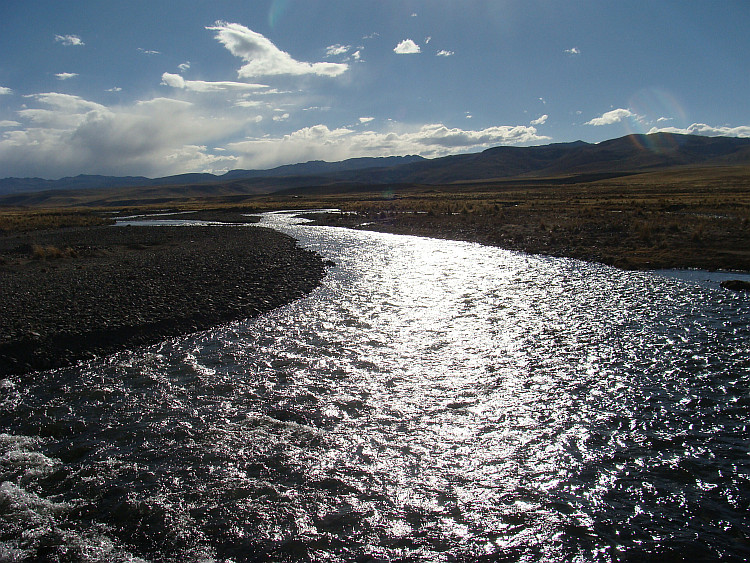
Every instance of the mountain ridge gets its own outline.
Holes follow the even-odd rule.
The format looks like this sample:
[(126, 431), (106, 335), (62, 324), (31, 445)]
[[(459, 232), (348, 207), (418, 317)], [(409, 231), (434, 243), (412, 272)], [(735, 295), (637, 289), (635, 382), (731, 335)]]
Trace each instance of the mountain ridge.
[(35, 192), (50, 190), (87, 189), (146, 186), (166, 186), (170, 185), (216, 183), (228, 180), (259, 178), (275, 178), (291, 176), (332, 173), (367, 168), (389, 167), (425, 159), (414, 154), (406, 156), (372, 157), (358, 157), (335, 162), (316, 160), (301, 163), (284, 165), (270, 169), (256, 170), (235, 169), (219, 175), (208, 173), (187, 173), (155, 178), (150, 178), (143, 176), (114, 176), (81, 174), (76, 176), (69, 176), (54, 180), (38, 178), (20, 178), (10, 177), (0, 179), (0, 195)]
[(47, 195), (66, 191), (102, 190), (102, 194), (118, 188), (131, 188), (151, 197), (166, 197), (191, 191), (198, 197), (265, 194), (311, 187), (327, 186), (334, 191), (337, 185), (434, 184), (514, 179), (525, 181), (542, 178), (587, 178), (591, 180), (686, 165), (750, 165), (750, 138), (712, 137), (666, 133), (635, 134), (595, 143), (581, 141), (524, 147), (498, 146), (479, 152), (428, 159), (418, 156), (355, 158), (337, 162), (315, 161), (282, 166), (267, 170), (234, 170), (221, 175), (191, 173), (152, 179), (136, 176), (119, 177), (82, 175), (54, 180), (6, 178), (0, 181), (0, 205), (24, 205), (27, 200), (37, 205)]

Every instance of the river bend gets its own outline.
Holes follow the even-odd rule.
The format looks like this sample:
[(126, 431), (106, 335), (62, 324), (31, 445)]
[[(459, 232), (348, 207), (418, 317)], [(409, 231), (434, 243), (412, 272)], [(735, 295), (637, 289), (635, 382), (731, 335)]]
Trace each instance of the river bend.
[(266, 214), (262, 224), (283, 230), (335, 263), (319, 288), (307, 297), (265, 315), (74, 367), (0, 382), (0, 560), (119, 561), (594, 561), (750, 558), (750, 327), (750, 297), (721, 289), (715, 281), (620, 270), (573, 260), (520, 254), (476, 244), (294, 224), (291, 214)]

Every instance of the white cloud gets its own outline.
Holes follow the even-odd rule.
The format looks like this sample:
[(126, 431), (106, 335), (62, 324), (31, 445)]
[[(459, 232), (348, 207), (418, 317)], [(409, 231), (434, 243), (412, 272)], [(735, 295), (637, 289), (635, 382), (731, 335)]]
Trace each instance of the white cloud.
[(249, 108), (255, 108), (268, 107), (268, 103), (256, 100), (240, 100), (234, 103), (236, 107)]
[(581, 52), (579, 48), (577, 47), (573, 47), (569, 49), (566, 49), (564, 52), (568, 54), (573, 56), (578, 55), (580, 55)]
[(353, 52), (351, 56), (352, 59), (356, 61), (361, 61), (361, 52), (362, 51), (358, 50), (354, 52)]
[(421, 52), (420, 47), (413, 40), (409, 39), (405, 39), (399, 43), (393, 50), (396, 54), (417, 54)]
[(56, 93), (45, 93), (26, 96), (37, 107), (18, 110), (19, 121), (26, 122), (23, 129), (4, 132), (0, 137), (0, 169), (12, 176), (37, 176), (53, 178), (84, 173), (96, 174), (160, 176), (185, 172), (233, 167), (237, 158), (232, 155), (214, 155), (203, 146), (212, 139), (221, 139), (245, 129), (250, 121), (229, 115), (217, 116), (190, 103), (166, 98), (158, 98), (129, 105), (108, 107), (71, 95)]
[(660, 117), (657, 119), (657, 123), (662, 123), (666, 122), (674, 120), (672, 119), (674, 118)]
[(108, 92), (118, 92), (122, 91), (122, 88), (120, 87), (113, 87), (106, 90)]
[(190, 69), (191, 65), (190, 60), (185, 62), (178, 65), (178, 68), (180, 72), (185, 72)]
[(450, 129), (441, 124), (423, 125), (418, 134), (418, 143), (431, 147), (436, 147), (470, 149), (499, 144), (505, 145), (525, 143), (548, 139), (548, 137), (538, 135), (535, 127), (517, 126), (496, 126), (477, 131), (467, 131), (455, 128)]
[(167, 153), (163, 157), (167, 166), (171, 166), (186, 167), (191, 170), (210, 172), (221, 174), (235, 167), (239, 159), (234, 156), (208, 154), (206, 145), (185, 145)]
[[(322, 125), (302, 128), (280, 137), (265, 136), (258, 123), (289, 120), (289, 109), (278, 110), (243, 93), (231, 106), (218, 107), (216, 97), (198, 96), (191, 102), (167, 98), (156, 98), (131, 104), (107, 106), (73, 95), (50, 92), (26, 96), (27, 105), (17, 112), (17, 121), (5, 121), (0, 136), (0, 170), (11, 176), (37, 176), (53, 178), (84, 173), (90, 174), (158, 176), (195, 171), (211, 170), (218, 172), (228, 168), (260, 168), (315, 159), (332, 161), (361, 156), (383, 156), (413, 154), (435, 157), (494, 146), (533, 143), (549, 139), (530, 126), (500, 126), (477, 130), (450, 128), (440, 124), (407, 127), (393, 122), (387, 130), (372, 130), (373, 117), (363, 116), (357, 120), (358, 127), (332, 128)], [(190, 82), (167, 72), (166, 79), (183, 85), (187, 92)], [(225, 84), (195, 81), (199, 88)], [(323, 111), (329, 108), (307, 108)]]
[(12, 89), (7, 87), (4, 87), (0, 86), (0, 95), (8, 95), (12, 94)]
[(445, 50), (441, 50), (436, 53), (436, 57), (437, 56), (447, 57), (455, 55), (453, 51)]
[(637, 115), (628, 109), (620, 108), (605, 113), (600, 117), (591, 119), (591, 120), (585, 123), (586, 125), (601, 126), (614, 124), (622, 121), (627, 118), (633, 117), (637, 117)]
[(268, 88), (266, 85), (226, 81), (197, 81), (185, 80), (182, 76), (165, 72), (162, 76), (162, 80), (161, 84), (169, 86), (173, 88), (184, 89), (199, 92), (212, 92), (228, 90), (256, 90)]
[(168, 112), (176, 110), (186, 110), (195, 105), (192, 103), (187, 101), (170, 98), (161, 97), (158, 97), (147, 100), (140, 100), (135, 103), (135, 107), (145, 107), (154, 108)]
[(431, 36), (427, 36), (424, 41), (425, 45), (431, 43), (429, 42), (433, 39), (432, 38)]
[(147, 50), (139, 47), (137, 49), (140, 53), (148, 55), (154, 55), (161, 54), (160, 51), (152, 50)]
[(530, 125), (541, 125), (545, 123), (549, 116), (545, 114), (534, 120), (530, 121)]
[(78, 36), (74, 35), (55, 35), (55, 41), (60, 42), (65, 46), (82, 46), (86, 44)]
[(50, 106), (56, 109), (68, 111), (72, 113), (82, 113), (86, 111), (106, 110), (105, 106), (97, 103), (89, 101), (74, 95), (65, 94), (54, 92), (49, 92), (24, 96), (25, 98), (34, 99)]
[(263, 137), (227, 144), (228, 148), (239, 155), (241, 168), (264, 168), (291, 162), (300, 162), (319, 159), (333, 161), (354, 157), (417, 154), (428, 157), (436, 157), (500, 145), (510, 145), (543, 141), (550, 138), (538, 135), (535, 128), (524, 126), (498, 126), (476, 131), (449, 128), (441, 124), (430, 124), (411, 130), (394, 130), (385, 132), (367, 131), (356, 131), (346, 128), (330, 129), (324, 125), (307, 127), (281, 137)]
[(739, 126), (735, 127), (723, 126), (716, 127), (701, 123), (694, 123), (685, 128), (669, 127), (658, 128), (654, 127), (648, 133), (666, 132), (671, 133), (710, 136), (745, 137), (750, 137), (750, 126)]
[(311, 106), (302, 109), (302, 111), (330, 111), (331, 107)]
[(243, 59), (247, 64), (243, 65), (237, 73), (240, 78), (276, 75), (315, 75), (333, 77), (339, 76), (348, 69), (348, 65), (343, 63), (329, 63), (319, 62), (313, 63), (301, 62), (294, 59), (287, 53), (279, 49), (266, 37), (239, 24), (233, 23), (218, 22), (213, 26), (206, 29), (216, 31), (216, 38), (234, 55)]
[(55, 76), (56, 76), (58, 80), (66, 80), (79, 76), (77, 73), (56, 73)]
[(344, 45), (337, 44), (326, 47), (326, 56), (328, 57), (342, 55), (347, 53), (351, 49), (351, 45)]
[(21, 126), (21, 123), (16, 121), (10, 120), (4, 120), (0, 121), (0, 127), (6, 128), (11, 127), (17, 127)]
[(97, 103), (88, 101), (76, 96), (54, 92), (31, 95), (25, 97), (36, 101), (47, 107), (22, 109), (17, 112), (20, 117), (30, 121), (33, 127), (64, 130), (78, 126), (87, 116), (108, 111), (106, 107)]

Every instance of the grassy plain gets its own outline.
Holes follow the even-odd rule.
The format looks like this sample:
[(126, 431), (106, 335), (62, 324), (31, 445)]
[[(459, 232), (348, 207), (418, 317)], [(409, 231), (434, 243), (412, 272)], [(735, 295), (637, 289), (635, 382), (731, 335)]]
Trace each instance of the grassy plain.
[(18, 208), (0, 208), (0, 234), (26, 232), (48, 229), (55, 229), (77, 227), (84, 227), (111, 224), (114, 220), (105, 216), (87, 209), (40, 209)]
[(636, 175), (596, 182), (567, 184), (561, 178), (524, 184), (516, 182), (487, 182), (437, 187), (413, 187), (388, 193), (341, 195), (325, 203), (351, 213), (327, 215), (320, 223), (383, 231), (473, 241), (521, 251), (579, 258), (629, 269), (688, 268), (750, 271), (750, 167), (727, 167), (676, 170)]
[[(0, 211), (0, 229), (11, 231), (24, 222), (17, 215), (29, 214), (28, 224), (50, 222), (110, 220), (115, 209), (125, 213), (162, 211), (166, 209), (199, 211), (229, 220), (239, 212), (248, 213), (280, 209), (338, 208), (344, 211), (320, 217), (321, 224), (479, 242), (520, 251), (578, 258), (630, 269), (685, 268), (750, 271), (750, 166), (676, 168), (590, 182), (579, 182), (574, 178), (518, 179), (432, 185), (402, 185), (386, 186), (338, 184), (296, 189), (269, 195), (229, 194), (217, 187), (218, 196), (210, 197), (203, 186), (199, 196), (183, 189), (178, 197), (148, 200), (122, 208), (114, 191), (110, 202), (103, 198), (101, 190), (92, 194), (92, 199), (78, 195), (65, 211), (17, 210)], [(97, 207), (81, 211), (95, 200)]]

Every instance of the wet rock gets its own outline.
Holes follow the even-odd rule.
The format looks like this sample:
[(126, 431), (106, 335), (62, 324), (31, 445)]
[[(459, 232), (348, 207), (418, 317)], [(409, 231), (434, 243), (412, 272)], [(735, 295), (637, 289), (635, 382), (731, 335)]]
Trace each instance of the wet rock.
[(725, 280), (720, 283), (720, 287), (727, 289), (735, 291), (750, 291), (750, 282), (745, 281), (741, 280)]

